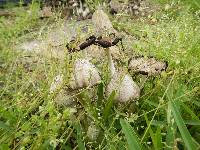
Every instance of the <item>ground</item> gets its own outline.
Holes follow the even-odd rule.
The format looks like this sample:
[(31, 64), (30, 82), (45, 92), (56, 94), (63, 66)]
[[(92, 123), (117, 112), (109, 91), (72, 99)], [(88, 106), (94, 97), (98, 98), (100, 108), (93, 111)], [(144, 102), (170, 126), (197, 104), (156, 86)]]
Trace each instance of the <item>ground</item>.
[[(106, 66), (107, 60), (94, 58), (90, 61), (101, 71), (102, 82), (94, 87), (70, 92), (71, 95), (69, 99), (73, 99), (69, 106), (63, 105), (59, 105), (54, 101), (63, 99), (63, 90), (65, 95), (70, 96), (64, 89), (67, 89), (74, 59), (85, 57), (86, 53), (81, 52), (70, 55), (65, 46), (75, 35), (81, 41), (94, 32), (90, 21), (85, 21), (77, 22), (73, 20), (69, 22), (63, 19), (57, 13), (51, 17), (41, 20), (38, 13), (40, 8), (37, 3), (33, 3), (26, 9), (20, 7), (12, 9), (17, 14), (14, 16), (0, 18), (0, 131), (0, 149), (113, 149), (188, 149), (200, 149), (200, 84), (199, 70), (200, 66), (200, 15), (198, 2), (194, 4), (172, 1), (152, 1), (155, 10), (146, 15), (133, 17), (123, 14), (119, 14), (115, 16), (109, 15), (113, 25), (116, 30), (121, 33), (126, 34), (124, 42), (125, 48), (124, 52), (126, 57), (122, 57), (123, 63), (118, 66), (123, 66), (125, 71), (128, 71), (128, 59), (139, 55), (156, 57), (158, 60), (162, 60), (168, 62), (168, 68), (159, 75), (151, 77), (147, 77), (143, 75), (131, 73), (131, 75), (135, 82), (142, 86), (139, 98), (133, 102), (122, 104), (113, 102), (115, 93), (113, 92), (108, 98), (104, 94), (105, 87), (108, 81)], [(63, 83), (56, 92), (50, 93), (50, 87), (55, 76), (63, 74)]]

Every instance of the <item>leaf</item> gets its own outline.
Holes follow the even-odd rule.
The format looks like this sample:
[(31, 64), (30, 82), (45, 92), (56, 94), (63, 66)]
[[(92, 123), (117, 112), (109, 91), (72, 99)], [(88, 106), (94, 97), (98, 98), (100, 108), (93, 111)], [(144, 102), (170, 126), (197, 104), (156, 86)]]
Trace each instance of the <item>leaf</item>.
[(0, 128), (8, 131), (11, 130), (11, 127), (5, 124), (4, 122), (0, 121)]
[[(153, 130), (151, 129), (151, 125), (149, 123), (150, 123), (148, 119), (146, 114), (144, 115), (148, 127), (149, 126), (149, 134), (150, 134), (155, 149), (159, 149), (159, 147), (158, 147), (159, 145), (158, 145), (159, 141), (156, 140), (161, 137), (156, 137), (157, 135), (153, 133)], [(159, 128), (159, 127), (158, 127)], [(158, 134), (158, 133), (157, 134)], [(159, 136), (159, 135), (158, 135)]]
[(199, 119), (195, 114), (188, 106), (183, 103), (184, 102), (179, 101), (179, 102), (184, 110), (189, 113), (192, 117), (194, 119), (198, 122), (200, 123), (200, 120)]
[(154, 136), (156, 142), (157, 148), (159, 150), (160, 149), (161, 150), (162, 148), (162, 139), (161, 130), (159, 126), (158, 125), (157, 130), (155, 134), (155, 138)]
[(1, 142), (0, 149), (3, 150), (9, 150), (10, 149), (8, 145), (9, 144), (2, 144)]
[(107, 121), (109, 115), (112, 107), (113, 105), (115, 95), (115, 91), (113, 91), (109, 97), (106, 104), (104, 109), (103, 116), (104, 121)]
[(196, 106), (200, 107), (200, 102), (196, 101), (193, 101), (193, 102)]
[(200, 126), (200, 122), (195, 120), (184, 120), (185, 124), (196, 126)]
[(181, 116), (180, 112), (178, 108), (178, 103), (175, 101), (169, 101), (169, 104), (172, 111), (172, 113), (174, 117), (176, 123), (180, 132), (184, 142), (188, 150), (192, 150), (197, 149), (197, 148), (194, 142), (193, 141), (192, 137), (187, 129), (183, 120)]
[(120, 119), (120, 123), (122, 127), (122, 130), (124, 133), (128, 143), (128, 149), (131, 150), (142, 150), (142, 147), (137, 137), (137, 136), (133, 130), (130, 124), (126, 121), (124, 119)]
[(102, 105), (103, 97), (104, 92), (103, 88), (104, 86), (102, 82), (98, 85), (98, 89), (97, 93), (98, 97), (97, 102), (97, 106), (99, 109)]
[(83, 138), (81, 128), (80, 123), (76, 123), (75, 127), (76, 127), (77, 134), (77, 138), (78, 148), (80, 150), (85, 150), (85, 146), (83, 142)]
[(168, 103), (167, 116), (167, 128), (166, 126), (167, 130), (166, 141), (166, 145), (167, 145), (165, 149), (167, 150), (171, 150), (173, 148), (175, 140), (176, 129), (177, 127), (174, 121), (172, 120), (174, 120), (172, 114), (171, 108), (169, 104)]
[(151, 125), (156, 126), (165, 126), (167, 124), (165, 123), (167, 122), (163, 121), (152, 120)]

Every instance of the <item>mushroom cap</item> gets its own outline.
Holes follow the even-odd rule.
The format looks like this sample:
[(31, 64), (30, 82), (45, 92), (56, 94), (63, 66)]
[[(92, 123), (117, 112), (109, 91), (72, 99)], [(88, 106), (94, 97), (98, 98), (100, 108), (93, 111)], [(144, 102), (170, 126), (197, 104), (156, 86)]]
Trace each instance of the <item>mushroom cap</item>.
[(50, 93), (52, 93), (59, 89), (63, 83), (63, 74), (60, 74), (55, 77), (54, 78), (52, 83), (51, 84), (50, 89)]
[(101, 82), (101, 78), (98, 71), (94, 65), (89, 62), (89, 60), (83, 59), (79, 59), (77, 60), (76, 60), (73, 67), (73, 71), (70, 83), (69, 84), (70, 88), (73, 89), (77, 89), (86, 87), (90, 87), (95, 85)]
[(96, 141), (100, 133), (100, 129), (93, 123), (92, 122), (88, 128), (87, 133), (88, 138), (92, 141)]
[(116, 90), (116, 94), (115, 99), (119, 102), (125, 102), (136, 99), (137, 98), (140, 96), (140, 89), (138, 85), (133, 81), (131, 76), (127, 74), (121, 78), (120, 75), (116, 74), (115, 73), (109, 84), (107, 85), (106, 90), (106, 96), (109, 96), (113, 90)]
[(67, 90), (68, 89), (61, 89), (57, 94), (54, 99), (55, 103), (59, 105), (60, 106), (66, 106), (75, 107), (73, 106), (77, 105), (77, 103), (76, 98), (72, 95), (74, 94), (75, 96), (75, 92)]
[(143, 57), (136, 57), (132, 59), (131, 58), (129, 65), (129, 70), (133, 71), (134, 72), (138, 72), (145, 75), (154, 75), (159, 74), (164, 70), (166, 70), (167, 66), (167, 62), (164, 62), (156, 60), (154, 57), (147, 58)]
[(102, 8), (99, 7), (93, 14), (92, 19), (92, 21), (94, 25), (96, 32), (96, 33), (103, 34), (105, 32), (109, 32), (107, 31), (114, 33), (116, 33), (116, 30), (114, 29), (112, 24), (108, 16), (102, 9)]

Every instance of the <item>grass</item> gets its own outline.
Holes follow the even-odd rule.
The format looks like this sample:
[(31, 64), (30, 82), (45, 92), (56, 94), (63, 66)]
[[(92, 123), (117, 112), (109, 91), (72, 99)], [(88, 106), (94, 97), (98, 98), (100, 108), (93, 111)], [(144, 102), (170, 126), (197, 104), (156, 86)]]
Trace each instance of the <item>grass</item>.
[[(117, 105), (113, 103), (114, 91), (108, 99), (104, 94), (106, 79), (105, 77), (97, 87), (80, 90), (76, 97), (79, 104), (77, 107), (77, 113), (73, 113), (74, 109), (69, 107), (59, 106), (54, 102), (56, 94), (49, 94), (49, 88), (54, 77), (61, 72), (65, 74), (65, 83), (68, 84), (68, 77), (71, 70), (71, 62), (66, 58), (64, 63), (57, 59), (51, 59), (40, 56), (34, 56), (39, 60), (35, 63), (30, 63), (28, 67), (32, 70), (27, 70), (27, 65), (20, 61), (27, 54), (15, 50), (14, 46), (18, 43), (22, 42), (29, 36), (37, 38), (37, 33), (41, 28), (46, 29), (46, 22), (39, 20), (37, 12), (40, 6), (34, 3), (28, 7), (33, 12), (29, 14), (19, 7), (16, 12), (18, 14), (13, 19), (1, 17), (0, 20), (0, 126), (0, 149), (121, 149), (133, 149), (137, 147), (141, 149), (200, 149), (200, 85), (200, 61), (200, 25), (199, 11), (191, 11), (191, 7), (182, 3), (167, 1), (171, 4), (169, 9), (156, 12), (151, 17), (143, 17), (136, 20), (129, 18), (124, 18), (129, 21), (123, 22), (117, 17), (113, 19), (113, 25), (120, 31), (124, 31), (140, 39), (133, 42), (132, 48), (126, 51), (132, 54), (151, 55), (167, 61), (169, 65), (168, 69), (159, 76), (152, 78), (148, 78), (141, 93), (141, 96), (137, 102), (123, 105)], [(133, 76), (138, 83), (141, 76)], [(59, 22), (63, 19), (53, 18)], [(64, 84), (60, 89), (65, 88)], [(91, 96), (90, 92), (95, 93)], [(153, 19), (157, 21), (152, 23)]]

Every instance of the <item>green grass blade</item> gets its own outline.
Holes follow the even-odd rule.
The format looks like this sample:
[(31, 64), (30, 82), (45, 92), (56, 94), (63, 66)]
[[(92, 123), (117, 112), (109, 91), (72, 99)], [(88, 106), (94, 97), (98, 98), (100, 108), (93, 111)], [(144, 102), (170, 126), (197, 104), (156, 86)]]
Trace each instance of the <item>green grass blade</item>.
[(153, 130), (151, 129), (151, 125), (148, 123), (150, 123), (148, 119), (146, 114), (144, 115), (147, 125), (148, 127), (149, 125), (149, 130), (148, 131), (150, 135), (155, 149), (157, 149), (157, 143), (154, 136)]
[(158, 150), (160, 149), (161, 150), (163, 145), (162, 144), (162, 140), (161, 129), (158, 125), (157, 130), (155, 134), (155, 139), (157, 147)]
[(186, 105), (182, 102), (181, 101), (179, 102), (184, 110), (191, 115), (192, 118), (196, 120), (196, 121), (200, 123), (200, 120), (199, 119), (191, 109)]
[(193, 102), (196, 106), (200, 107), (200, 102), (196, 101), (193, 101)]
[(166, 129), (167, 128), (166, 143), (167, 146), (166, 146), (165, 150), (170, 150), (172, 149), (174, 145), (175, 139), (176, 130), (177, 126), (173, 120), (173, 118), (171, 108), (169, 104), (168, 103), (167, 116), (167, 125)]
[(98, 85), (97, 97), (98, 96), (97, 102), (97, 106), (99, 109), (102, 105), (103, 98), (104, 92), (104, 86), (102, 82)]
[(103, 114), (103, 118), (105, 122), (107, 120), (110, 113), (111, 109), (113, 105), (115, 95), (115, 91), (113, 91), (109, 97), (105, 106), (105, 108)]
[(85, 150), (85, 146), (83, 142), (83, 140), (84, 142), (82, 133), (80, 123), (76, 123), (75, 127), (77, 132), (77, 137), (78, 149), (81, 150)]
[(200, 122), (195, 120), (184, 120), (185, 124), (195, 126), (200, 126)]
[(122, 127), (122, 130), (124, 133), (128, 143), (128, 149), (131, 150), (142, 150), (142, 146), (139, 141), (137, 137), (137, 136), (133, 130), (131, 126), (128, 122), (123, 119), (120, 119), (120, 123)]
[[(171, 124), (170, 123), (167, 127), (166, 143), (167, 147), (164, 149), (169, 150), (171, 150), (174, 145), (175, 139), (175, 129), (173, 128), (174, 126)], [(176, 126), (174, 127), (176, 128)]]
[(169, 104), (171, 108), (172, 112), (173, 115), (176, 123), (180, 132), (184, 142), (188, 150), (195, 150), (196, 148), (195, 143), (193, 141), (192, 137), (186, 127), (184, 122), (182, 118), (179, 110), (177, 106), (178, 106), (177, 102), (175, 101), (170, 101)]
[(4, 122), (0, 121), (0, 129), (6, 130), (9, 131), (11, 130), (11, 127), (5, 124)]
[(152, 123), (150, 126), (149, 122), (150, 123), (146, 114), (144, 115), (147, 125), (148, 127), (149, 125), (149, 133), (151, 137), (154, 147), (154, 149), (161, 149), (162, 147), (162, 139), (160, 126), (157, 126), (157, 130), (156, 133), (154, 133), (151, 127)]

